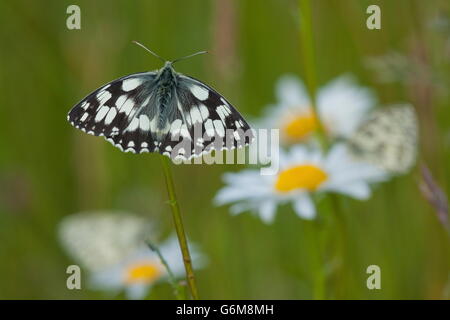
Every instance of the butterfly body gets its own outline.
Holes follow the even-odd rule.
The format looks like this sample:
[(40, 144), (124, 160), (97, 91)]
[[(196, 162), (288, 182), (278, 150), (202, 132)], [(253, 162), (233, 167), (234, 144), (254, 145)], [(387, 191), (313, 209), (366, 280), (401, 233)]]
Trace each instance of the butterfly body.
[(184, 75), (175, 71), (172, 62), (167, 62), (160, 70), (133, 74), (115, 80), (93, 92), (72, 108), (68, 116), (69, 122), (77, 128), (94, 135), (103, 136), (115, 146), (123, 151), (136, 153), (149, 152), (158, 152), (173, 158), (189, 159), (212, 150), (230, 149), (247, 145), (253, 140), (253, 135), (248, 124), (234, 107), (223, 97), (210, 87), (196, 79)]

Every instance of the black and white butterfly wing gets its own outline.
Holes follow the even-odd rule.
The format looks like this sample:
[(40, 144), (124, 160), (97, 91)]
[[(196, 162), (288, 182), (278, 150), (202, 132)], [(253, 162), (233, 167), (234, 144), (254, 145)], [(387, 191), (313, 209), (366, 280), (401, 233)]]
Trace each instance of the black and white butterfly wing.
[[(165, 140), (161, 146), (161, 152), (167, 155), (171, 152), (172, 158), (180, 157), (183, 159), (189, 159), (209, 152), (213, 150), (219, 151), (224, 149), (228, 150), (236, 148), (241, 148), (250, 144), (254, 140), (254, 135), (249, 125), (237, 110), (221, 95), (211, 87), (194, 78), (179, 74), (177, 74), (177, 85), (172, 109), (176, 110), (177, 116), (171, 119), (171, 125)], [(183, 139), (182, 143), (180, 137)]]
[(408, 172), (415, 163), (417, 154), (418, 125), (416, 115), (412, 106), (408, 105), (396, 105), (390, 107), (375, 111), (369, 118), (355, 133), (349, 140), (350, 149), (355, 158), (375, 164), (392, 173), (397, 174)]
[(155, 103), (154, 98), (156, 72), (144, 72), (129, 75), (113, 81), (101, 87), (90, 94), (72, 108), (68, 115), (68, 121), (77, 128), (89, 134), (99, 136), (103, 136), (114, 145), (123, 151), (142, 152), (153, 152), (155, 144), (151, 134), (149, 134), (149, 125), (148, 117), (139, 117), (143, 110), (150, 112), (154, 110), (153, 106)]
[(186, 160), (213, 150), (231, 149), (247, 145), (253, 141), (253, 134), (248, 124), (234, 107), (224, 98), (213, 89), (199, 81), (180, 74), (175, 74), (176, 81), (167, 85), (161, 82), (157, 72), (145, 72), (126, 76), (111, 82), (93, 92), (72, 108), (68, 116), (69, 122), (77, 128), (89, 134), (103, 136), (116, 147), (123, 151), (136, 153), (151, 152), (158, 152), (174, 159)]

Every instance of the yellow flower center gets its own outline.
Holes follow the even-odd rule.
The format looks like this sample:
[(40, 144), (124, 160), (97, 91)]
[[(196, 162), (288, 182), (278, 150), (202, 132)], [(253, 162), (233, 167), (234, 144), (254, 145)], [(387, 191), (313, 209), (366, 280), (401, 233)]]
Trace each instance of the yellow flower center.
[(152, 282), (159, 278), (162, 274), (162, 269), (160, 265), (154, 262), (148, 261), (144, 261), (142, 262), (136, 263), (129, 266), (129, 267), (126, 271), (126, 283), (130, 284), (143, 283), (147, 284)]
[(308, 112), (302, 114), (287, 121), (283, 128), (284, 134), (289, 140), (293, 140), (297, 141), (305, 139), (309, 136), (316, 130), (318, 125), (316, 116), (312, 112)]
[(327, 173), (320, 168), (314, 165), (299, 165), (280, 172), (277, 180), (275, 185), (275, 189), (280, 192), (287, 192), (291, 191), (295, 189), (305, 189), (309, 191), (313, 191), (317, 189), (328, 178)]

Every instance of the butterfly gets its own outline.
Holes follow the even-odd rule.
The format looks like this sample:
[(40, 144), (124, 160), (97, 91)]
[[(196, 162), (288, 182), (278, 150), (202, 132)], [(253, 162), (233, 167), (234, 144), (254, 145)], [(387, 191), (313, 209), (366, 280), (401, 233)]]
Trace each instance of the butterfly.
[(116, 264), (145, 244), (146, 236), (152, 232), (152, 227), (147, 220), (139, 216), (131, 214), (119, 212), (114, 213), (106, 212), (84, 212), (67, 216), (60, 223), (58, 229), (58, 233), (61, 244), (71, 257), (88, 269), (92, 271)]
[(410, 104), (403, 104), (401, 105), (393, 105), (373, 112), (368, 118), (356, 131), (349, 139), (349, 145), (351, 153), (356, 159), (372, 163), (394, 174), (403, 174), (410, 170), (415, 164), (417, 155), (418, 126), (417, 119), (414, 109)]
[(136, 153), (157, 152), (175, 159), (187, 160), (214, 150), (241, 148), (250, 144), (254, 138), (254, 134), (246, 121), (236, 109), (221, 95), (211, 87), (198, 80), (174, 71), (173, 63), (205, 52), (204, 51), (172, 61), (166, 61), (140, 43), (134, 42), (166, 63), (160, 70), (128, 75), (113, 81), (97, 89), (82, 100), (71, 109), (67, 118), (72, 125), (85, 132), (97, 136), (102, 136), (122, 151)]

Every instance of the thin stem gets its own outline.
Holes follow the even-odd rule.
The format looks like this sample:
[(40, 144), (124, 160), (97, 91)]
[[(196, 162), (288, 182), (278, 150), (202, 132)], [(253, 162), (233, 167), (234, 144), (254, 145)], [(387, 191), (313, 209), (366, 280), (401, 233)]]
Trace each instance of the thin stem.
[(180, 286), (177, 282), (175, 277), (170, 267), (165, 259), (161, 253), (158, 247), (153, 244), (150, 240), (147, 240), (147, 244), (150, 249), (157, 254), (157, 255), (164, 267), (165, 267), (168, 274), (169, 281), (174, 291), (175, 296), (178, 300), (182, 300), (184, 299), (181, 293)]
[(317, 82), (315, 68), (315, 56), (314, 41), (312, 29), (311, 7), (309, 0), (299, 0), (300, 28), (300, 42), (303, 55), (305, 72), (306, 84), (311, 103), (311, 108), (314, 115), (317, 120), (317, 130), (316, 132), (322, 147), (325, 151), (328, 147), (328, 143), (325, 130), (318, 111), (316, 95), (317, 87)]
[[(317, 83), (315, 69), (315, 54), (312, 28), (311, 9), (309, 0), (299, 0), (300, 32), (300, 43), (303, 56), (303, 63), (305, 70), (306, 87), (310, 98), (311, 108), (317, 122), (317, 128), (316, 133), (323, 151), (326, 151), (328, 147), (327, 139), (323, 125), (321, 121), (317, 106), (316, 92), (317, 90)], [(315, 244), (313, 250), (316, 251), (313, 258), (313, 269), (314, 274), (313, 285), (313, 298), (319, 300), (326, 299), (326, 276), (323, 264), (322, 255), (322, 249), (318, 240), (319, 228), (314, 228), (316, 235), (314, 236), (311, 235), (310, 241), (314, 241)]]
[(180, 210), (175, 191), (175, 188), (170, 165), (170, 160), (166, 156), (160, 155), (162, 165), (169, 198), (169, 204), (171, 208), (176, 231), (179, 243), (183, 258), (187, 279), (187, 280), (192, 297), (195, 301), (199, 299), (192, 264), (192, 262), (185, 233)]
[(323, 230), (317, 221), (307, 222), (311, 225), (308, 226), (310, 235), (308, 240), (311, 242), (312, 252), (313, 278), (314, 276), (313, 285), (313, 298), (316, 300), (322, 300), (326, 299), (326, 274), (325, 267), (323, 263), (323, 258), (322, 254), (324, 250), (323, 249), (321, 239), (321, 234)]
[[(311, 8), (310, 0), (299, 0), (300, 30), (300, 40), (303, 56), (306, 82), (307, 88), (311, 103), (311, 108), (317, 121), (317, 128), (316, 133), (324, 154), (329, 148), (330, 144), (327, 138), (325, 128), (321, 120), (317, 105), (317, 81), (315, 63), (315, 55)], [(346, 237), (346, 229), (344, 217), (341, 213), (339, 199), (334, 195), (329, 194), (327, 199), (331, 205), (331, 209), (339, 229), (341, 236), (342, 247), (345, 247)], [(320, 298), (326, 298), (326, 276), (324, 266), (319, 266), (315, 273), (314, 287), (315, 297)], [(318, 227), (317, 232), (320, 231)], [(319, 255), (319, 262), (321, 258)]]

